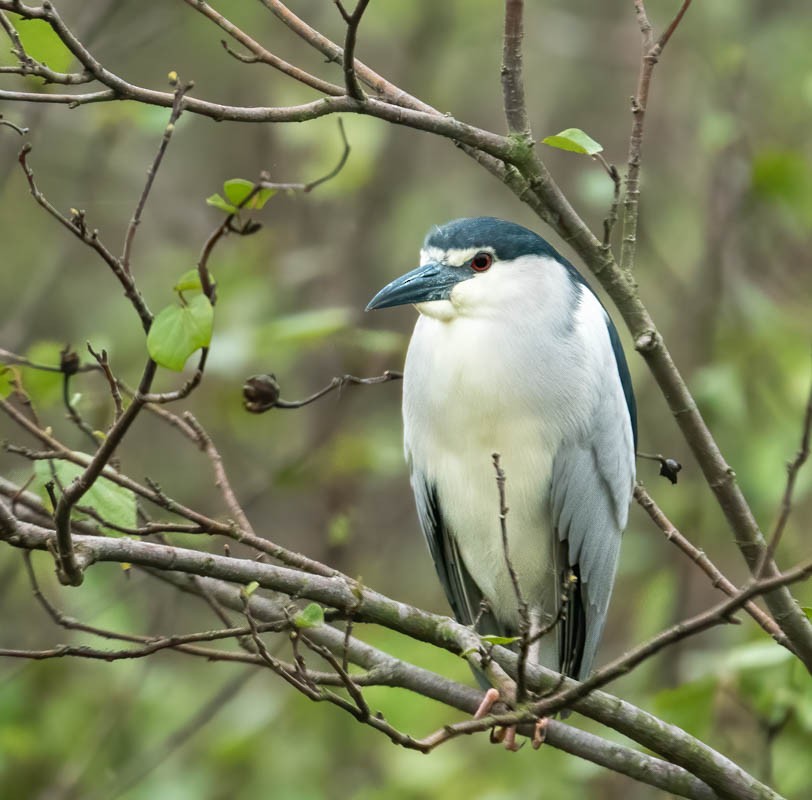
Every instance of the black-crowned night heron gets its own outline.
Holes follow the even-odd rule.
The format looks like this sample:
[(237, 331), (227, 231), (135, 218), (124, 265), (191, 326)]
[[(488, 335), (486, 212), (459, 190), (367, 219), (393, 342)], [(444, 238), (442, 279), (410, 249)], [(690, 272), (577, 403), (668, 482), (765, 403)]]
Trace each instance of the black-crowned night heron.
[[(517, 224), (486, 217), (457, 220), (433, 229), (424, 241), (419, 267), (390, 283), (371, 300), (368, 310), (413, 303), (420, 313), (407, 354), (403, 387), (404, 444), (420, 521), (439, 576), (457, 619), (487, 634), (517, 636), (521, 619), (502, 539), (492, 454), (499, 453), (507, 478), (507, 548), (522, 595), (529, 607), (530, 635), (559, 618), (554, 630), (539, 640), (532, 655), (543, 665), (582, 680), (590, 673), (605, 621), (635, 477), (636, 409), (629, 373), (616, 329), (602, 305), (575, 268), (540, 236)], [(566, 615), (559, 613), (566, 594)]]

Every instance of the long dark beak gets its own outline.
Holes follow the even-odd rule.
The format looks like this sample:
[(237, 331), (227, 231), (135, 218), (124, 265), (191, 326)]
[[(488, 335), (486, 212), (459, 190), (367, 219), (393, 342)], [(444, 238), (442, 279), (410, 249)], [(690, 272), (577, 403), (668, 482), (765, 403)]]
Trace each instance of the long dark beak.
[(366, 307), (366, 311), (408, 304), (413, 304), (435, 300), (448, 299), (453, 286), (463, 280), (473, 277), (474, 271), (459, 267), (452, 267), (436, 263), (430, 263), (419, 267), (394, 280), (375, 295)]

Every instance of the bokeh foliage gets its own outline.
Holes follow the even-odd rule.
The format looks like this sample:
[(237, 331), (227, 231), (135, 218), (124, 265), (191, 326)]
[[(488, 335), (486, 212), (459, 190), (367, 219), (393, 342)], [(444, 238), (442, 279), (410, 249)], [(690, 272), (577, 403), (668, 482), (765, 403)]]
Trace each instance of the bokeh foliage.
[[(345, 118), (352, 156), (340, 176), (307, 196), (276, 194), (256, 216), (263, 231), (223, 242), (211, 259), (219, 294), (206, 381), (187, 403), (219, 444), (236, 488), (259, 532), (336, 566), (399, 599), (447, 612), (417, 527), (401, 453), (398, 384), (349, 389), (300, 411), (249, 416), (241, 409), (240, 383), (250, 373), (276, 372), (286, 398), (305, 396), (338, 374), (371, 375), (400, 367), (414, 314), (408, 308), (366, 317), (362, 308), (379, 287), (412, 266), (427, 227), (457, 216), (492, 214), (533, 226), (571, 255), (514, 197), (445, 141), (366, 118)], [(693, 6), (655, 74), (646, 141), (638, 276), (642, 291), (764, 528), (771, 527), (784, 484), (784, 464), (797, 448), (801, 411), (810, 380), (812, 160), (806, 135), (812, 121), (812, 78), (806, 3), (761, 0), (718, 0)], [(478, 738), (455, 741), (427, 757), (398, 749), (334, 709), (313, 705), (264, 672), (242, 681), (237, 667), (196, 662), (167, 652), (143, 662), (0, 663), (0, 782), (7, 797), (181, 800), (188, 798), (377, 798), (650, 797), (653, 792), (548, 748), (512, 756)], [(807, 675), (747, 619), (673, 647), (616, 684), (612, 690), (701, 736), (794, 799), (812, 792), (812, 689)], [(108, 348), (115, 371), (133, 383), (147, 351), (141, 327), (105, 267), (34, 206), (16, 162), (17, 135), (0, 127), (0, 346), (54, 364), (64, 343)], [(334, 119), (272, 127), (213, 122), (182, 116), (136, 240), (133, 267), (152, 309), (163, 308), (223, 213), (204, 202), (232, 178), (307, 181), (329, 170), (342, 150)], [(525, 66), (532, 125), (538, 139), (577, 126), (601, 143), (608, 161), (624, 164), (640, 39), (629, 2), (529, 2)], [(499, 84), (501, 4), (480, 0), (435, 3), (393, 0), (370, 4), (357, 55), (417, 96), (476, 124), (503, 130)], [(79, 108), (4, 105), (1, 113), (32, 130), (32, 164), (43, 189), (60, 209), (81, 208), (109, 244), (120, 242), (169, 112), (119, 103)], [(313, 94), (256, 65), (240, 65), (219, 47), (220, 33), (183, 3), (60, 3), (102, 62), (136, 82), (163, 87), (170, 70), (196, 82), (196, 94), (237, 104), (283, 104), (312, 100)], [(607, 658), (715, 599), (710, 583), (635, 510), (629, 525), (602, 658)], [(641, 412), (641, 449), (673, 455), (686, 465), (674, 489), (641, 463), (640, 474), (674, 522), (737, 582), (746, 575), (725, 526), (641, 361), (630, 358)], [(58, 588), (46, 556), (34, 560), (49, 595), (78, 619), (143, 633), (204, 629), (216, 624), (208, 609), (133, 572), (97, 565), (80, 591)], [(130, 473), (155, 478), (188, 504), (222, 515), (206, 462), (193, 447), (146, 414), (121, 453)], [(48, 646), (67, 637), (34, 605), (18, 552), (1, 549), (2, 646)], [(612, 192), (604, 171), (584, 157), (548, 148), (546, 161), (581, 213), (599, 230)], [(256, 3), (223, 2), (220, 9), (281, 55), (337, 81), (336, 67), (320, 63)], [(450, 720), (447, 710), (397, 691), (380, 689), (368, 693), (393, 721), (422, 734)], [(64, 418), (59, 377), (22, 368), (21, 376), (40, 413), (77, 449), (87, 446)], [(787, 567), (809, 553), (810, 472), (799, 479), (796, 510), (782, 544), (779, 561)], [(465, 681), (465, 664), (385, 631), (369, 630), (369, 641)], [(112, 409), (100, 376), (74, 378), (79, 408), (93, 426), (104, 427)], [(55, 69), (70, 69), (70, 58), (42, 23), (19, 26), (27, 48)], [(291, 5), (330, 37), (341, 38), (341, 22), (331, 3), (311, 1)], [(195, 715), (231, 681), (240, 681), (232, 697), (206, 725)], [(24, 482), (29, 465), (3, 454), (1, 474)], [(668, 19), (673, 3), (649, 2), (655, 25)], [(194, 735), (176, 751), (169, 743), (190, 720)], [(162, 370), (158, 389), (176, 388), (178, 375)], [(17, 438), (2, 418), (1, 438)], [(139, 781), (140, 768), (161, 762)], [(812, 606), (809, 587), (798, 594)]]

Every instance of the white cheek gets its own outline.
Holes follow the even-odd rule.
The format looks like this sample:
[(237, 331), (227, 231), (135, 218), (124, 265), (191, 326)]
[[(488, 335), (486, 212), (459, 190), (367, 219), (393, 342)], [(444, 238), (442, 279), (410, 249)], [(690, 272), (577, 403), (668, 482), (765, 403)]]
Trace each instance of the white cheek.
[(495, 296), (494, 292), (498, 285), (498, 281), (493, 279), (493, 272), (489, 271), (460, 282), (454, 286), (450, 294), (450, 301), (459, 313), (486, 308), (490, 305), (489, 300), (493, 300)]
[(420, 314), (443, 321), (449, 321), (458, 315), (454, 305), (448, 300), (436, 300), (414, 304)]

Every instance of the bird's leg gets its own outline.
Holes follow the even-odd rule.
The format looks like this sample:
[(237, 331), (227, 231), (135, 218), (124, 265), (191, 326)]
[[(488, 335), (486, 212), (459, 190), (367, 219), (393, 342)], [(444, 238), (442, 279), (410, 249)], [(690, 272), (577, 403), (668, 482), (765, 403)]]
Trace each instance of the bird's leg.
[[(493, 743), (503, 743), (506, 749), (513, 751), (519, 750), (521, 746), (516, 743), (516, 726), (511, 726), (500, 728), (493, 728), (490, 732), (490, 741)], [(474, 715), (474, 719), (481, 719), (488, 715), (497, 701), (501, 699), (500, 691), (494, 688), (490, 688), (486, 692), (477, 710)]]
[[(492, 728), (490, 732), (490, 742), (503, 744), (506, 749), (516, 753), (523, 745), (516, 742), (517, 725), (505, 726), (507, 727)], [(496, 702), (500, 700), (502, 696), (498, 690), (494, 688), (489, 688), (485, 694), (482, 701), (474, 715), (474, 719), (481, 719), (488, 715), (491, 711)], [(511, 690), (506, 690), (511, 694)]]
[(498, 690), (494, 688), (490, 688), (486, 692), (484, 697), (474, 715), (473, 719), (480, 719), (488, 715), (495, 704), (500, 698), (500, 694)]
[(540, 717), (535, 724), (534, 733), (531, 742), (533, 749), (535, 750), (539, 749), (546, 739), (546, 735), (549, 719), (548, 717)]

